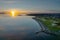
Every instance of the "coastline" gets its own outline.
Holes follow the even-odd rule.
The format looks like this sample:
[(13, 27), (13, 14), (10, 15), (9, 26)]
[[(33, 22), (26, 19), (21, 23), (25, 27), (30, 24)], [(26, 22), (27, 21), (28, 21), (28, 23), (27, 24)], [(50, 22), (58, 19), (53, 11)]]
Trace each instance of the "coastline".
[(57, 32), (51, 31), (40, 21), (39, 21), (36, 17), (31, 19), (34, 19), (37, 23), (38, 21), (38, 23), (42, 29), (40, 30), (42, 31), (36, 32), (36, 34), (40, 34), (38, 33), (43, 32), (47, 34), (55, 36), (59, 36), (60, 34)]

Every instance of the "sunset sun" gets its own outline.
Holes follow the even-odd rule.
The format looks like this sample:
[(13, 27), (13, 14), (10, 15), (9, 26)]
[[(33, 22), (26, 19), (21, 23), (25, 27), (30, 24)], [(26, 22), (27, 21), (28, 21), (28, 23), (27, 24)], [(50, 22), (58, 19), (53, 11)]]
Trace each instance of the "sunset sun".
[(15, 12), (13, 11), (11, 11), (11, 15), (14, 16), (15, 16)]
[(14, 10), (10, 10), (10, 15), (13, 17), (17, 15), (18, 13)]

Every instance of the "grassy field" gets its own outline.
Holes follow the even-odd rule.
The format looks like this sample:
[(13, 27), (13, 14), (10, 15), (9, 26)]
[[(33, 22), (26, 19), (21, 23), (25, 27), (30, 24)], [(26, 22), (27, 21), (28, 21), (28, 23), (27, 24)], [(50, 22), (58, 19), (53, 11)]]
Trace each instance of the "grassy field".
[(48, 17), (38, 17), (39, 20), (47, 27), (48, 27), (49, 30), (54, 31), (60, 31), (60, 18)]

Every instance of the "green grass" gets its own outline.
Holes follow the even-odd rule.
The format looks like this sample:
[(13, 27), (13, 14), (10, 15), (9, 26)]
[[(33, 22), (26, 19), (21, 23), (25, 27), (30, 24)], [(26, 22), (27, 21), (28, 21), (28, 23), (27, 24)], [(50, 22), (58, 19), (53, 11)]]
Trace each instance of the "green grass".
[(48, 27), (49, 30), (54, 31), (59, 31), (60, 30), (60, 26), (56, 25), (58, 26), (53, 26), (51, 25), (54, 20), (57, 20), (57, 22), (60, 22), (60, 19), (57, 19), (47, 18), (46, 21), (40, 20), (43, 18), (45, 19), (45, 17), (42, 17), (42, 18), (38, 19), (47, 27)]

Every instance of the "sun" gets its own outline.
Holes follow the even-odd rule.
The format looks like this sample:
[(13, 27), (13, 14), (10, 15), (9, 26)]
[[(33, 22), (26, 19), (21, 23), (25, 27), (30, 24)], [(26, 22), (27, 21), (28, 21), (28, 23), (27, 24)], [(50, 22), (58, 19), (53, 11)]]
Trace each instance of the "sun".
[(19, 11), (15, 9), (11, 9), (10, 12), (10, 16), (14, 17), (19, 15), (21, 13)]
[(26, 15), (27, 12), (23, 10), (11, 9), (9, 11), (10, 14), (8, 14), (12, 17), (15, 17), (19, 15)]
[(15, 12), (13, 11), (11, 11), (12, 16), (15, 16)]
[(10, 12), (10, 16), (15, 17), (17, 15), (16, 11), (12, 10)]

